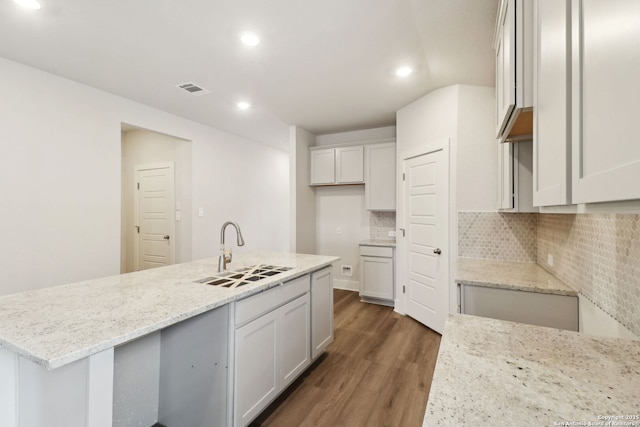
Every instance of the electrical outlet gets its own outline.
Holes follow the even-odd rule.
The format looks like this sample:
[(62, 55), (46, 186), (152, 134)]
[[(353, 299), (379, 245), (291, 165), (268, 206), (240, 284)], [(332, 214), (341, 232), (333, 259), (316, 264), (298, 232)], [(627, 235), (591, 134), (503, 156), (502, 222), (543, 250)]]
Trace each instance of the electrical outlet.
[(396, 231), (392, 230), (393, 231), (388, 231), (388, 237), (394, 237), (395, 239), (396, 235)]
[(352, 266), (350, 265), (341, 265), (341, 275), (343, 276), (352, 277), (353, 272), (352, 270)]
[(554, 258), (552, 254), (550, 253), (548, 253), (547, 258), (547, 264), (551, 267), (555, 266), (554, 265)]
[(337, 235), (341, 235), (342, 233), (342, 229), (341, 227), (337, 227), (336, 229), (336, 233)]

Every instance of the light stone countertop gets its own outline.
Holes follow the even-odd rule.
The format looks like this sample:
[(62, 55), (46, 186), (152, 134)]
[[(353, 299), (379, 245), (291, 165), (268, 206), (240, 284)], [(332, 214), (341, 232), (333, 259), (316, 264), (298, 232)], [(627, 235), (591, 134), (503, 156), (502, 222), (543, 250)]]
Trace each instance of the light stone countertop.
[[(445, 326), (429, 396), (423, 426), (553, 426), (565, 422), (584, 422), (584, 424), (563, 424), (568, 425), (599, 425), (592, 423), (603, 422), (597, 417), (615, 415), (640, 416), (640, 342), (620, 339), (595, 337), (574, 332), (466, 315), (455, 314), (449, 316)], [(640, 425), (640, 419), (617, 420), (636, 423), (615, 425)]]
[(222, 288), (193, 282), (217, 274), (217, 258), (213, 258), (137, 272), (8, 295), (0, 297), (0, 349), (6, 348), (51, 370), (158, 330), (186, 319), (264, 290), (283, 282), (329, 265), (339, 257), (269, 252), (248, 252), (234, 251), (232, 263), (228, 264), (228, 271), (258, 264), (269, 264), (293, 268), (279, 275), (234, 289)]
[(395, 248), (396, 246), (396, 241), (394, 240), (378, 239), (368, 239), (370, 240), (366, 240), (359, 243), (360, 246), (371, 246), (390, 247)]
[(469, 285), (525, 291), (560, 295), (577, 296), (578, 292), (550, 274), (536, 263), (514, 262), (464, 258), (459, 258), (456, 282)]

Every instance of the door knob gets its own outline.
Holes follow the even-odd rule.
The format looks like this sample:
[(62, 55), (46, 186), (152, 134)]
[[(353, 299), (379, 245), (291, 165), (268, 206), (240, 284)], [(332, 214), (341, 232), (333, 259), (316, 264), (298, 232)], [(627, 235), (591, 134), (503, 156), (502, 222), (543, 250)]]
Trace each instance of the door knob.
[(437, 248), (433, 250), (433, 253), (436, 254), (440, 255), (441, 253), (441, 249), (439, 248)]
[(170, 236), (168, 235), (164, 235), (164, 237), (162, 237), (166, 240), (169, 240), (170, 238)]

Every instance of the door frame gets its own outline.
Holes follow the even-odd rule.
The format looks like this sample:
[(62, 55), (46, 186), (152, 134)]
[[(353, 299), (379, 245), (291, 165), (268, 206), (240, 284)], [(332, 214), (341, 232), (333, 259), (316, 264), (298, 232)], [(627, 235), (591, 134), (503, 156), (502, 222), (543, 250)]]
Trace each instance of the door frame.
[(401, 228), (407, 230), (405, 208), (404, 210), (406, 194), (403, 176), (405, 172), (405, 162), (410, 159), (442, 150), (446, 173), (446, 179), (444, 183), (447, 201), (447, 213), (444, 219), (447, 239), (440, 246), (444, 253), (445, 269), (445, 279), (448, 292), (447, 293), (448, 303), (446, 309), (451, 314), (453, 306), (457, 306), (457, 290), (450, 285), (450, 276), (452, 261), (452, 235), (450, 227), (451, 222), (452, 202), (451, 182), (450, 139), (446, 138), (429, 143), (418, 149), (413, 149), (398, 153), (397, 175), (396, 228), (398, 256), (395, 281), (396, 285), (396, 292), (395, 311), (406, 316), (406, 302), (407, 294), (403, 292), (403, 287), (406, 283), (408, 265), (407, 261), (408, 253), (408, 238), (402, 236)]
[(173, 197), (173, 202), (169, 210), (170, 224), (169, 228), (170, 242), (170, 265), (175, 263), (175, 249), (176, 245), (175, 224), (175, 193), (175, 173), (174, 162), (161, 162), (163, 163), (140, 164), (134, 166), (133, 182), (132, 185), (134, 197), (134, 224), (131, 230), (133, 236), (134, 246), (134, 271), (139, 271), (139, 260), (140, 232), (136, 233), (135, 229), (140, 226), (140, 194), (137, 188), (137, 184), (139, 181), (139, 173), (144, 170), (163, 169), (168, 168), (171, 175), (170, 186), (171, 193)]

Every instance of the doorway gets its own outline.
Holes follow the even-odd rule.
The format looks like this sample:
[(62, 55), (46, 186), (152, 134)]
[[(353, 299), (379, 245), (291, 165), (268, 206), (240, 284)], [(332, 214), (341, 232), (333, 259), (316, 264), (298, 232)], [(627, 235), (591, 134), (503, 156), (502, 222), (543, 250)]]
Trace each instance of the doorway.
[(403, 178), (402, 187), (402, 214), (404, 238), (401, 239), (401, 250), (403, 262), (401, 278), (404, 292), (404, 305), (407, 314), (437, 332), (442, 333), (449, 309), (449, 162), (448, 142), (436, 145), (422, 153), (404, 158), (402, 165)]
[[(167, 264), (184, 262), (191, 260), (192, 241), (192, 196), (191, 141), (129, 125), (122, 124), (122, 178), (121, 257), (121, 272), (125, 273)], [(167, 188), (172, 185), (174, 201), (165, 194), (160, 197), (159, 186)], [(161, 177), (157, 173), (169, 173), (169, 169), (162, 168), (171, 164), (173, 178)], [(147, 197), (145, 203), (139, 200), (138, 182)], [(167, 220), (159, 220), (161, 210), (165, 212)], [(141, 250), (147, 254), (140, 259), (138, 255)], [(147, 217), (140, 218), (139, 214), (143, 214)]]

